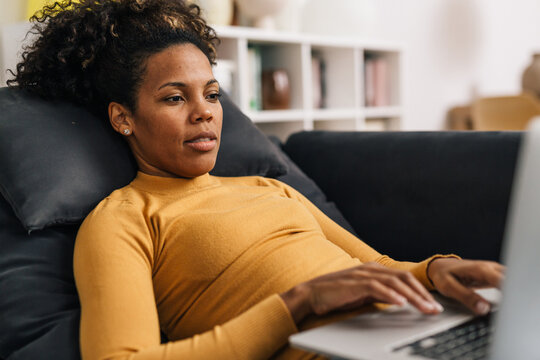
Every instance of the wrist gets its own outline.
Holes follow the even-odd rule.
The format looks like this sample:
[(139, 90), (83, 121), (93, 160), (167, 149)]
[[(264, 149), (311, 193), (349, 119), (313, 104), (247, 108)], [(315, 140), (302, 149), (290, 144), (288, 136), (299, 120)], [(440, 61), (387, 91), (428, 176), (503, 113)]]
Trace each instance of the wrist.
[(281, 294), (280, 295), (282, 299), (286, 305), (292, 317), (296, 324), (299, 324), (305, 317), (311, 313), (310, 298), (310, 291), (309, 287), (305, 284), (300, 284)]
[(437, 257), (433, 259), (428, 263), (426, 271), (427, 277), (433, 287), (435, 287), (435, 283), (434, 280), (436, 280), (436, 276), (440, 271), (444, 267), (451, 263), (462, 260), (458, 257), (451, 256), (453, 257)]

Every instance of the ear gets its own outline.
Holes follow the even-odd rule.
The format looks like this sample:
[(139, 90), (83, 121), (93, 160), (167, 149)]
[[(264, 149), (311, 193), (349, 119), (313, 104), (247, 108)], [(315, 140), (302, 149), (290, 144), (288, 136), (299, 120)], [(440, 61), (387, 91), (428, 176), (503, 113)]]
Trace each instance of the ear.
[(114, 130), (123, 135), (128, 136), (132, 133), (133, 129), (133, 120), (130, 111), (123, 105), (119, 103), (115, 102), (110, 102), (108, 108), (109, 120)]

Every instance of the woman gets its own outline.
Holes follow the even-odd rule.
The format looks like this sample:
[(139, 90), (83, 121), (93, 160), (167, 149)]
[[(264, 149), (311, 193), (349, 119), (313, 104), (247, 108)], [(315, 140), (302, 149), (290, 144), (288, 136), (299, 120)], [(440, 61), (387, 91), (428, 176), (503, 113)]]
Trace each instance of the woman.
[[(355, 310), (374, 302), (402, 305), (408, 302), (425, 314), (436, 314), (442, 310), (427, 289), (435, 289), (460, 301), (480, 315), (489, 311), (489, 303), (476, 294), (470, 286), (499, 286), (504, 268), (497, 263), (437, 255), (419, 263), (399, 262), (380, 254), (333, 222), (295, 190), (275, 180), (257, 177), (223, 178), (210, 176), (219, 148), (222, 117), (219, 85), (212, 75), (216, 36), (201, 18), (197, 7), (170, 0), (83, 0), (75, 4), (68, 1), (46, 8), (36, 19), (38, 36), (34, 45), (27, 49), (12, 84), (51, 99), (63, 99), (82, 105), (108, 119), (113, 129), (126, 139), (140, 169), (132, 183), (108, 196), (88, 215), (78, 233), (74, 257), (74, 271), (81, 304), (81, 350), (84, 359), (177, 359), (235, 359), (310, 358), (314, 355), (288, 349), (287, 340), (309, 316), (320, 316), (340, 310)], [(160, 329), (171, 341), (160, 345)]]

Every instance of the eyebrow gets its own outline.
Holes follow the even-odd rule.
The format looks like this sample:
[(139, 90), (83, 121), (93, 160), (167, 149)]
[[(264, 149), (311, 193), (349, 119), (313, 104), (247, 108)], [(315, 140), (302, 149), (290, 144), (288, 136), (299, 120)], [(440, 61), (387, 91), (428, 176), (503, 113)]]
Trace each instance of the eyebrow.
[[(160, 86), (158, 89), (159, 90), (163, 88), (168, 86), (181, 87), (188, 87), (188, 85), (182, 82), (169, 82)], [(204, 85), (207, 86), (208, 86), (214, 83), (218, 83), (219, 82), (215, 79), (211, 79)]]

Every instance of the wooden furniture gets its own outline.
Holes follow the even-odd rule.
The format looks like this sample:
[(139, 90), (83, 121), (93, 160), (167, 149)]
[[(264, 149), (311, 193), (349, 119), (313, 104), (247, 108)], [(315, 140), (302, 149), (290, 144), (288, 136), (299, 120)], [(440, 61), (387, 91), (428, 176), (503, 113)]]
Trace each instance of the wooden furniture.
[(527, 93), (513, 96), (489, 97), (481, 98), (475, 101), (472, 106), (472, 122), (474, 130), (492, 131), (503, 130), (524, 130), (531, 119), (536, 116), (540, 115), (540, 102), (534, 95)]
[(446, 126), (448, 130), (472, 130), (473, 128), (472, 120), (471, 115), (471, 105), (465, 105), (461, 106), (452, 107), (447, 113), (447, 117)]
[[(264, 133), (276, 135), (283, 140), (291, 133), (301, 130), (399, 130), (403, 118), (402, 104), (402, 75), (403, 51), (399, 46), (374, 42), (362, 42), (355, 39), (350, 39), (271, 31), (242, 27), (223, 27), (215, 26), (217, 33), (221, 40), (218, 50), (218, 63), (223, 60), (234, 65), (232, 99), (256, 124)], [(249, 82), (255, 70), (251, 68), (249, 49), (256, 46), (261, 56), (261, 71), (272, 69), (285, 69), (288, 73), (291, 90), (290, 109), (284, 110), (260, 110), (250, 107), (250, 98), (256, 91)], [(314, 93), (320, 84), (316, 82), (312, 75), (313, 59), (323, 63), (322, 82), (324, 97), (324, 105), (321, 109), (314, 106)], [(376, 106), (366, 106), (367, 101), (370, 96), (375, 97)]]

